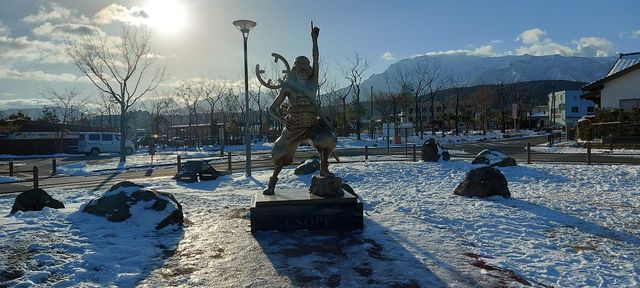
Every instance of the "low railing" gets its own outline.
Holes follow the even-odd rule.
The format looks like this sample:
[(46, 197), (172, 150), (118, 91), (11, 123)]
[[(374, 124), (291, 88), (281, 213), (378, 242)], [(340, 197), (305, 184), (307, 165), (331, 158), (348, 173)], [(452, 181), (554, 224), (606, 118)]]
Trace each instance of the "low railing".
[[(617, 165), (621, 164), (640, 165), (640, 154), (624, 153), (607, 154), (601, 153), (592, 153), (592, 144), (587, 141), (585, 152), (565, 153), (553, 153), (532, 151), (532, 146), (528, 142), (523, 154), (509, 155), (517, 160), (528, 164), (537, 163), (558, 163), (590, 165), (595, 164), (606, 164)], [(347, 163), (364, 161), (375, 162), (382, 161), (415, 162), (421, 159), (421, 149), (415, 144), (407, 144), (403, 146), (374, 147), (336, 149), (337, 154), (343, 158), (340, 162)], [(146, 165), (124, 168), (125, 171), (139, 170), (141, 169), (170, 168), (174, 167), (179, 170), (184, 160), (204, 160), (211, 161), (212, 165), (228, 174), (235, 172), (240, 172), (245, 162), (244, 160), (233, 160), (233, 156), (240, 156), (245, 155), (227, 152), (225, 157), (183, 157), (178, 155), (175, 163), (165, 163), (151, 166)], [(27, 183), (34, 188), (39, 188), (41, 180), (50, 178), (73, 177), (79, 176), (56, 175), (56, 160), (52, 159), (52, 169), (50, 174), (43, 177), (38, 166), (34, 166), (28, 170), (16, 170), (14, 160), (6, 163), (0, 163), (0, 174), (14, 176), (18, 174), (22, 176), (29, 175), (28, 178), (24, 178), (14, 182), (0, 183), (0, 186)], [(256, 169), (272, 167), (269, 156), (252, 159)], [(451, 159), (461, 159), (470, 160), (476, 157), (476, 155), (465, 153), (450, 153)], [(96, 173), (113, 171), (121, 174), (121, 170), (112, 169), (91, 171)], [(268, 156), (268, 152), (258, 152), (251, 155)], [(65, 180), (65, 183), (82, 183), (82, 180), (70, 182)], [(10, 191), (5, 193), (13, 193), (22, 191)], [(23, 192), (26, 187), (22, 186)], [(344, 157), (349, 157), (346, 161)], [(53, 185), (58, 187), (60, 184)]]

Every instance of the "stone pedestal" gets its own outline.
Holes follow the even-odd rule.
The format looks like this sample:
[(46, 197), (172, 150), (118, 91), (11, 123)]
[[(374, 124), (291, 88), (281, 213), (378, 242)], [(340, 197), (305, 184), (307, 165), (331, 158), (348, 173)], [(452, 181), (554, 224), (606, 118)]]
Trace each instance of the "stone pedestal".
[(260, 191), (253, 195), (250, 211), (251, 231), (275, 231), (331, 229), (361, 229), (363, 225), (363, 203), (356, 197), (348, 193), (343, 193), (343, 197), (325, 198), (313, 195), (303, 189), (277, 189), (275, 195), (263, 195)]

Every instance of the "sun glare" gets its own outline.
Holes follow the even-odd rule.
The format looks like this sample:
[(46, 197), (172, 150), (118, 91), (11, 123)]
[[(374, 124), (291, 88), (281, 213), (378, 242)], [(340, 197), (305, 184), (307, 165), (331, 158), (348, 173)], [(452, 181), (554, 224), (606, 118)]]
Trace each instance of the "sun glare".
[(187, 24), (187, 11), (182, 1), (178, 0), (150, 0), (146, 3), (145, 7), (149, 17), (148, 20), (149, 25), (155, 30), (161, 33), (175, 33), (184, 29)]

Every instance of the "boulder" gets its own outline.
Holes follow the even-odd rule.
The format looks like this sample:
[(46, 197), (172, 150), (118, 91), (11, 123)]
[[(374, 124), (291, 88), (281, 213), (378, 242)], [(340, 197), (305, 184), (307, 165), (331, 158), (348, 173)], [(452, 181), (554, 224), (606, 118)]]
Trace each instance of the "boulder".
[(86, 204), (82, 210), (84, 212), (106, 218), (108, 220), (114, 222), (121, 222), (130, 219), (138, 224), (152, 226), (158, 230), (172, 224), (184, 224), (184, 219), (181, 206), (177, 201), (172, 194), (157, 191), (150, 189), (145, 189), (140, 185), (128, 181), (124, 181), (113, 186), (99, 198), (93, 200)]
[(474, 197), (472, 196), (481, 197), (488, 197), (498, 195), (508, 198), (511, 196), (508, 187), (506, 179), (500, 171), (492, 167), (483, 167), (475, 169), (468, 172), (464, 179), (454, 190), (454, 194), (463, 196)]
[(503, 167), (512, 166), (516, 166), (516, 160), (512, 158), (507, 156), (501, 152), (497, 150), (493, 149), (486, 149), (481, 151), (472, 162), (472, 164), (482, 164), (487, 165), (492, 167), (496, 166)]
[(314, 175), (311, 180), (311, 184), (309, 190), (310, 194), (325, 198), (338, 198), (344, 195), (342, 178), (338, 177), (330, 177), (316, 176)]
[(44, 207), (48, 207), (56, 209), (66, 208), (63, 203), (51, 197), (47, 192), (42, 189), (32, 189), (22, 193), (17, 196), (10, 212), (10, 214), (14, 214), (18, 211), (41, 211)]
[(319, 170), (320, 168), (320, 162), (318, 157), (313, 157), (309, 159), (308, 159), (298, 166), (296, 168), (294, 172), (295, 175), (307, 175), (312, 174)]
[(421, 148), (421, 160), (431, 162), (436, 162), (442, 159), (446, 161), (450, 160), (450, 155), (448, 151), (443, 147), (442, 147), (435, 139), (431, 138), (424, 142)]

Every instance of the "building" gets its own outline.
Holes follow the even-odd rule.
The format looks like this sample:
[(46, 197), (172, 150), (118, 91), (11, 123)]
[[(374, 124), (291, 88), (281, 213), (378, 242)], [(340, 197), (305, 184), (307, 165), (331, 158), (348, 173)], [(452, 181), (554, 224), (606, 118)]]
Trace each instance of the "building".
[(581, 88), (584, 93), (581, 97), (592, 101), (601, 109), (611, 108), (616, 109), (620, 108), (628, 111), (634, 108), (640, 108), (640, 71), (640, 52), (635, 53), (621, 54), (616, 62), (604, 78), (591, 83)]
[(585, 115), (591, 114), (595, 114), (595, 107), (593, 102), (581, 98), (582, 91), (578, 90), (565, 90), (563, 91), (559, 91), (553, 92), (548, 94), (549, 120), (549, 125), (553, 127), (566, 127), (570, 128), (575, 126), (578, 120)]
[(549, 120), (549, 106), (544, 105), (540, 105), (538, 106), (533, 106), (531, 109), (530, 114), (530, 118), (533, 123), (531, 125), (532, 128), (543, 128), (548, 126)]

